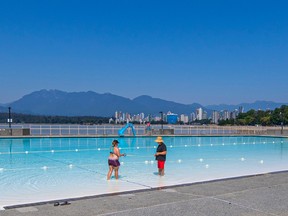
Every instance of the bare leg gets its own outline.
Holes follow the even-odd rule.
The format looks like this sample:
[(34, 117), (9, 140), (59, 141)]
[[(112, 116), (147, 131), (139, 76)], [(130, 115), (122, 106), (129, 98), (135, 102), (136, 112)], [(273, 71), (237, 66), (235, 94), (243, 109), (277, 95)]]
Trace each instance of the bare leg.
[(107, 180), (110, 180), (113, 170), (113, 166), (109, 166), (109, 170), (107, 176)]
[(115, 179), (118, 179), (118, 173), (119, 167), (115, 167), (114, 169)]
[(164, 176), (164, 169), (159, 169), (159, 174), (160, 176)]

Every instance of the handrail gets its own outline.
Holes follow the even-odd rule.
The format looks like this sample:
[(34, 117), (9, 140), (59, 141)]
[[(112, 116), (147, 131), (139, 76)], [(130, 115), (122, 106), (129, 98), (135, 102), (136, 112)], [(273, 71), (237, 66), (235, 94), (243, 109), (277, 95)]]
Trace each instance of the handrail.
[[(11, 129), (30, 129), (30, 134), (36, 136), (78, 136), (109, 135), (116, 136), (124, 134), (125, 130), (130, 126), (133, 134), (142, 135), (147, 135), (146, 126), (144, 125), (126, 125), (124, 126), (116, 124), (90, 125), (59, 124), (13, 124)], [(190, 136), (205, 135), (281, 135), (281, 127), (248, 126), (228, 126), (206, 125), (205, 126), (199, 125), (164, 125), (164, 131), (168, 129), (172, 129), (174, 131), (174, 135), (186, 135)], [(9, 129), (7, 124), (0, 124), (0, 136), (4, 136), (5, 131)], [(152, 131), (158, 131), (161, 129), (161, 125), (151, 125)], [(283, 135), (288, 136), (288, 129), (284, 128)], [(148, 135), (157, 135), (155, 134), (151, 133)], [(119, 134), (118, 132), (122, 132)]]

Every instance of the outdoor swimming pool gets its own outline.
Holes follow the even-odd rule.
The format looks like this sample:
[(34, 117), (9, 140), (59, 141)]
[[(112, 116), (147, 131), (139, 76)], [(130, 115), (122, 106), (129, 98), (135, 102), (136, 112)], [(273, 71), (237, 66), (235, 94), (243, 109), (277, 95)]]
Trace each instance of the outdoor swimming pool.
[(120, 177), (118, 181), (114, 179), (107, 181), (106, 176), (108, 170), (107, 159), (111, 142), (116, 137), (96, 138), (16, 138), (12, 139), (8, 138), (0, 139), (0, 208), (7, 206), (47, 201), (52, 200), (82, 197), (127, 191), (190, 183), (233, 177), (279, 171), (288, 170), (288, 139), (271, 137), (234, 137), (163, 137), (168, 151), (164, 177), (157, 176), (157, 164), (154, 157), (157, 145), (154, 141), (156, 137), (125, 137), (117, 138), (120, 143), (121, 153), (126, 153), (128, 157), (121, 157)]

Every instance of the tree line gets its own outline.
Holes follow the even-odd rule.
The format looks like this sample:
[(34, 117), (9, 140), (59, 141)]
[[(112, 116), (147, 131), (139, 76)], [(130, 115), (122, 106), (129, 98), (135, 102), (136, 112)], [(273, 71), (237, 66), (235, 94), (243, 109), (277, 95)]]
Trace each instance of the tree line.
[(265, 111), (261, 110), (257, 110), (257, 111), (252, 109), (245, 113), (240, 113), (237, 117), (236, 119), (228, 119), (219, 121), (218, 125), (255, 125), (270, 126), (283, 125), (287, 125), (288, 121), (288, 106), (284, 105), (281, 106), (281, 107), (271, 111), (272, 110), (267, 110)]
[[(86, 124), (90, 125), (97, 124), (108, 123), (110, 118), (106, 117), (83, 116), (56, 116), (36, 115), (22, 114), (16, 113), (12, 113), (13, 124), (17, 123), (36, 124), (40, 123), (43, 124)], [(8, 115), (7, 113), (0, 113), (0, 123), (7, 123)]]

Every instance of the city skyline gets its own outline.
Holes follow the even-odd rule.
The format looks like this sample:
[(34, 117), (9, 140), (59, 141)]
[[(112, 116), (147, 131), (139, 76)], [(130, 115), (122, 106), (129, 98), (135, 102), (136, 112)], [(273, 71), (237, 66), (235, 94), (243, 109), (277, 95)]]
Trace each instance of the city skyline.
[[(180, 121), (184, 123), (186, 123), (205, 120), (211, 120), (212, 123), (218, 124), (219, 120), (223, 120), (236, 119), (239, 114), (244, 112), (244, 107), (240, 106), (239, 109), (236, 109), (232, 111), (226, 110), (217, 111), (215, 110), (212, 111), (211, 115), (208, 115), (207, 111), (204, 110), (200, 107), (188, 114), (180, 113), (173, 113), (173, 111), (164, 112), (160, 111), (157, 115), (153, 115), (142, 112), (137, 114), (133, 114), (126, 112), (119, 111), (115, 111), (114, 117), (115, 119), (115, 123), (132, 122), (136, 121), (140, 123), (145, 123), (153, 121), (161, 121), (162, 117), (164, 122), (166, 122), (174, 124), (179, 122)], [(112, 117), (109, 121), (109, 123), (113, 121)]]
[(55, 1), (16, 0), (0, 2), (0, 56), (1, 86), (0, 103), (9, 103), (19, 99), (24, 95), (40, 89), (58, 89), (70, 92), (90, 91), (115, 94), (132, 99), (141, 95), (149, 95), (153, 97), (184, 104), (199, 103), (203, 105), (220, 104), (239, 104), (243, 102), (249, 103), (260, 100), (286, 103), (288, 87), (286, 84), (288, 63), (288, 19), (286, 10), (288, 2), (280, 0), (275, 2), (266, 0), (258, 1), (195, 1), (149, 1), (142, 2), (128, 1)]

